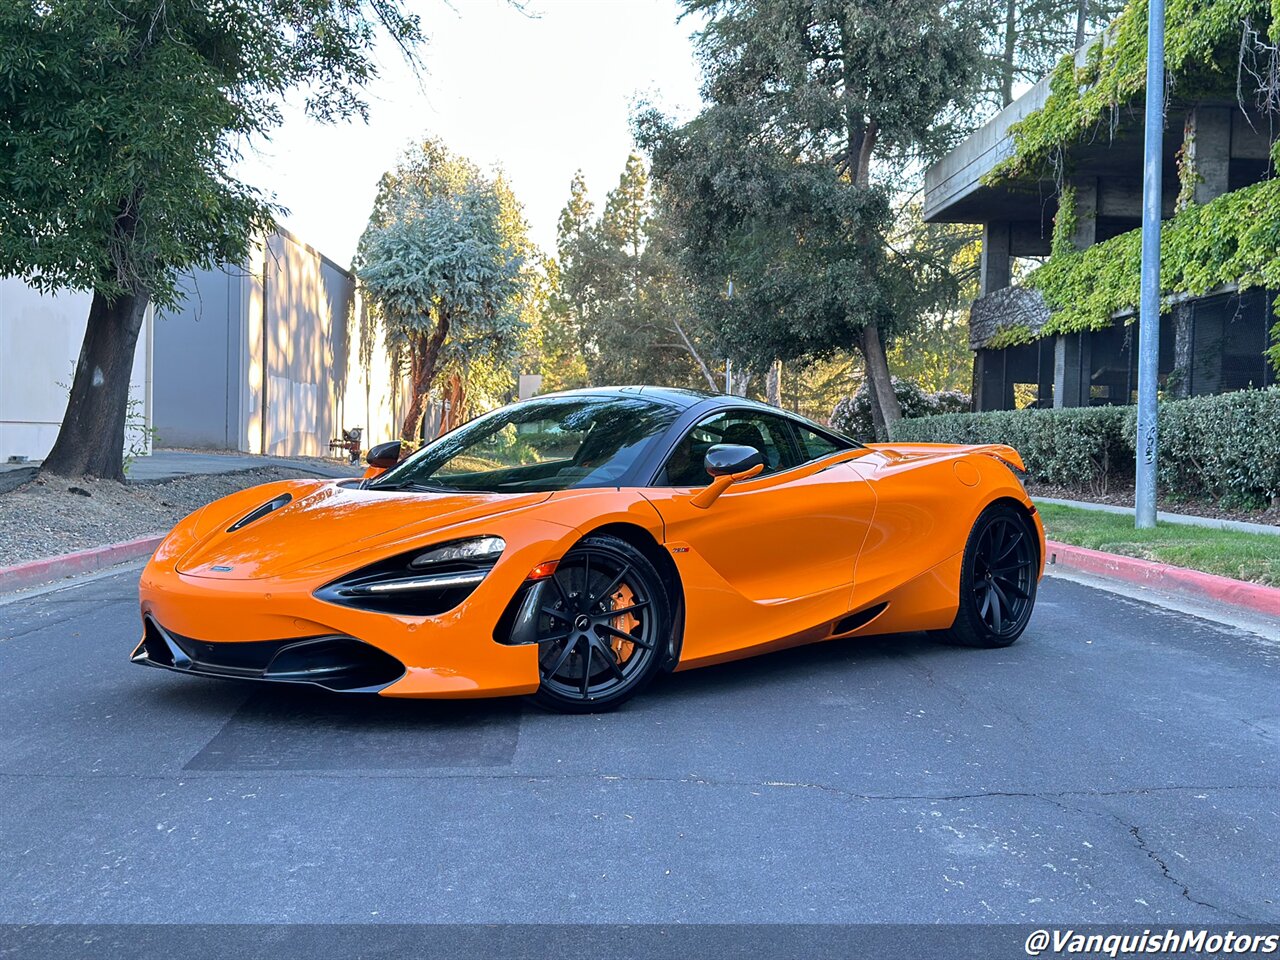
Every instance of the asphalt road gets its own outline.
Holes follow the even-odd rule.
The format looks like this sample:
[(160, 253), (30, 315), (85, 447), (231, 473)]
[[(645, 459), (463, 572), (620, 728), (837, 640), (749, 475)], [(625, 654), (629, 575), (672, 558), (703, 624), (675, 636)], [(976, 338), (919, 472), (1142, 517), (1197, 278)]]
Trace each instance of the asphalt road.
[(556, 717), (512, 701), (434, 703), (355, 698), (176, 676), (127, 662), (138, 631), (134, 571), (0, 607), (0, 923), (813, 923), (1132, 923), (1146, 926), (1280, 921), (1280, 644), (1067, 581), (1046, 579), (1030, 629), (1017, 645), (1001, 652), (950, 648), (916, 635), (823, 645), (669, 677), (621, 712), (597, 717)]

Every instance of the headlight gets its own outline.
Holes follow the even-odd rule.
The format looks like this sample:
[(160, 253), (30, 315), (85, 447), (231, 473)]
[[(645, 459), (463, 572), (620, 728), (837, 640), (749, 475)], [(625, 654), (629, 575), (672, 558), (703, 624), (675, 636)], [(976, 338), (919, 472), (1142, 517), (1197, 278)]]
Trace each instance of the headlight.
[(423, 553), (412, 560), (408, 566), (415, 569), (455, 561), (487, 560), (491, 562), (496, 561), (505, 547), (505, 542), (501, 537), (491, 536), (455, 542), (436, 547)]
[(500, 557), (506, 542), (499, 537), (487, 536), (442, 544), (421, 552), (416, 551), (385, 560), (353, 572), (317, 590), (314, 595), (324, 601), (384, 613), (411, 616), (434, 616), (446, 612), (465, 600), (484, 579)]

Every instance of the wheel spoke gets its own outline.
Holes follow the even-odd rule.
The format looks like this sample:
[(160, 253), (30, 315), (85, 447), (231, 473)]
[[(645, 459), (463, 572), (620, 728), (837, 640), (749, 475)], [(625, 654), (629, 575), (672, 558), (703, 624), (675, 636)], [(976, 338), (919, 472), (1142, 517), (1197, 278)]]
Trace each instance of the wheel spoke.
[(589, 639), (584, 637), (587, 641), (586, 646), (586, 650), (584, 655), (583, 670), (581, 681), (581, 695), (583, 699), (589, 698), (590, 676), (590, 670), (592, 655), (594, 650), (594, 646)]
[(614, 627), (609, 624), (601, 624), (600, 629), (613, 636), (626, 641), (633, 643), (642, 648), (648, 650), (653, 650), (653, 644), (644, 639), (627, 632)]
[(566, 612), (555, 608), (544, 605), (541, 609), (542, 613), (548, 616), (565, 623), (571, 623), (572, 619)]
[(1013, 593), (1019, 598), (1025, 600), (1030, 599), (1030, 595), (1024, 590), (1014, 581), (1007, 577), (997, 576), (995, 579), (1004, 586), (1007, 591)]
[(600, 647), (600, 655), (608, 668), (617, 680), (622, 680), (626, 677), (618, 664), (614, 653), (611, 648), (606, 645), (597, 638), (592, 642)]
[(1017, 532), (1006, 545), (1004, 549), (995, 559), (995, 563), (999, 563), (1011, 554), (1023, 538), (1022, 532)]
[(992, 603), (992, 592), (989, 585), (984, 583), (986, 587), (979, 613), (979, 616), (985, 621)]
[(577, 646), (579, 641), (566, 642), (554, 666), (547, 671), (547, 677), (555, 677), (563, 667)]
[(559, 595), (562, 602), (566, 607), (570, 606), (570, 601), (567, 593), (560, 581), (558, 573), (553, 573), (549, 578), (554, 586)]
[(621, 584), (627, 574), (631, 570), (629, 566), (624, 565), (605, 589), (596, 597), (590, 597), (588, 602), (597, 602), (605, 600), (613, 594)]
[(609, 610), (608, 613), (614, 617), (620, 616), (632, 613), (636, 611), (641, 610), (649, 606), (649, 600), (638, 602), (623, 608)]
[(1002, 603), (1003, 596), (995, 585), (992, 583), (991, 600), (992, 626), (997, 635), (1003, 630)]

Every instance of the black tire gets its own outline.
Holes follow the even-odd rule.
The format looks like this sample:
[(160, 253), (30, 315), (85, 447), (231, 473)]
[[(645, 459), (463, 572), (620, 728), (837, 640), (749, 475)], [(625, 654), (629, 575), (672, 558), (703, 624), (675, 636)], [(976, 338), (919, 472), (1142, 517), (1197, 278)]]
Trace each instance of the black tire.
[(954, 623), (941, 637), (946, 641), (972, 647), (997, 648), (1010, 646), (1023, 634), (1033, 610), (1038, 583), (1039, 547), (1033, 526), (1025, 514), (1010, 504), (996, 503), (985, 509), (977, 519), (967, 541), (961, 568), (959, 606)]
[(541, 687), (530, 699), (541, 707), (564, 714), (612, 711), (643, 690), (661, 670), (671, 640), (671, 604), (660, 574), (642, 552), (620, 538), (594, 534), (583, 539), (562, 558), (543, 595), (544, 599), (538, 626)]

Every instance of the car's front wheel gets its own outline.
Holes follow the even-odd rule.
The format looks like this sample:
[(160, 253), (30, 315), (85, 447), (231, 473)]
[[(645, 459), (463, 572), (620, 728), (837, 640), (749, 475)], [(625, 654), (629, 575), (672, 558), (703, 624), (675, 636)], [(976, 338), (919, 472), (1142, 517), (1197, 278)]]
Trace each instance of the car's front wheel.
[(1034, 606), (1038, 581), (1039, 560), (1037, 539), (1031, 524), (1022, 511), (1007, 503), (996, 503), (985, 509), (978, 518), (967, 541), (961, 571), (959, 605), (955, 621), (945, 636), (951, 641), (976, 647), (1005, 647), (1015, 642), (1025, 630)]
[(671, 631), (670, 603), (661, 577), (645, 555), (624, 540), (611, 536), (597, 535), (583, 538), (559, 563), (544, 593), (538, 621), (540, 688), (531, 698), (542, 707), (561, 712), (580, 713), (612, 710), (641, 691), (659, 671)]

